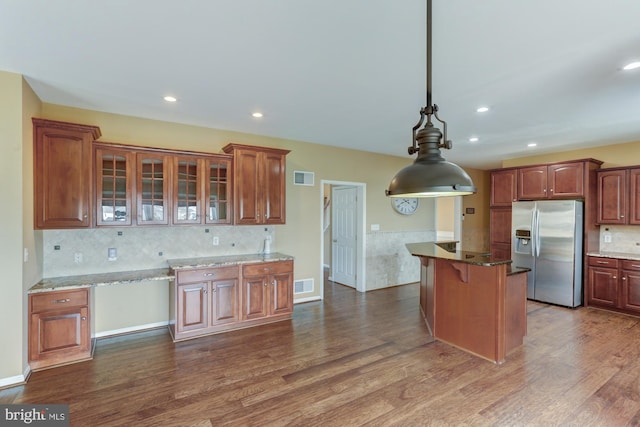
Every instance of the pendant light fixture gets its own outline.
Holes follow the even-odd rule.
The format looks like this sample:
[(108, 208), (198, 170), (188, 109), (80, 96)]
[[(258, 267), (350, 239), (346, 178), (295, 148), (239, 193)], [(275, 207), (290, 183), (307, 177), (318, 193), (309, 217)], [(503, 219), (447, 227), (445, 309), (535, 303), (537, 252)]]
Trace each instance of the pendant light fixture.
[[(427, 0), (427, 35), (426, 39), (427, 51), (426, 83), (427, 89), (426, 106), (420, 110), (420, 120), (413, 128), (413, 135), (412, 146), (408, 148), (410, 156), (418, 152), (418, 156), (413, 164), (399, 171), (392, 180), (385, 194), (390, 197), (441, 197), (474, 194), (476, 189), (469, 175), (460, 167), (453, 163), (447, 161), (441, 156), (440, 148), (451, 149), (452, 141), (447, 140), (447, 123), (438, 117), (438, 105), (432, 104), (431, 81), (432, 63), (431, 54), (432, 0)], [(432, 116), (443, 125), (443, 133), (432, 123)], [(422, 129), (418, 130), (426, 120), (426, 123)]]

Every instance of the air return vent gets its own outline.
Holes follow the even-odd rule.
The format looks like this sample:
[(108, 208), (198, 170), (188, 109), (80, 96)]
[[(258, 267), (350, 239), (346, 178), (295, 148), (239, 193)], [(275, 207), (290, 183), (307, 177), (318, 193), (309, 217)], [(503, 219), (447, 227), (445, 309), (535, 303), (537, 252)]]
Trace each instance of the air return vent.
[(314, 280), (315, 279), (311, 278), (310, 279), (296, 280), (294, 283), (294, 294), (313, 292), (314, 288)]
[(298, 171), (294, 171), (294, 185), (314, 186), (314, 173), (312, 172)]

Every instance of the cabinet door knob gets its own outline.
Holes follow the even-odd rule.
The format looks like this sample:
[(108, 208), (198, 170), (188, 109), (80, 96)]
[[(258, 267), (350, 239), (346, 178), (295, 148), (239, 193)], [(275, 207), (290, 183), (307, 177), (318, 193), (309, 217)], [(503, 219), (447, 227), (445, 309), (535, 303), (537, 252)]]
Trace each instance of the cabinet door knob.
[(623, 277), (622, 280), (625, 281), (626, 279), (626, 277)]
[(268, 283), (266, 282), (265, 281), (263, 285), (265, 286), (263, 287), (266, 287), (268, 286)]
[(624, 218), (624, 215), (621, 215), (620, 218)]
[(86, 321), (87, 319), (87, 318), (83, 316), (82, 318), (81, 316), (81, 320), (83, 321)]
[(614, 276), (611, 278), (616, 279), (617, 279), (617, 276)]

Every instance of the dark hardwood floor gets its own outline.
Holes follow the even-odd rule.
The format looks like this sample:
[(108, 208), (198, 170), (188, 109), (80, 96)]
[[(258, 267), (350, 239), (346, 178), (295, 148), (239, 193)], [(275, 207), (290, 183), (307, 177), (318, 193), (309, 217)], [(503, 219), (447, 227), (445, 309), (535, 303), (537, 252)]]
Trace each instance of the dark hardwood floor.
[(157, 426), (290, 425), (313, 426), (395, 425), (402, 426), (443, 425), (460, 426), (609, 426), (640, 425), (640, 319), (585, 308), (569, 309), (529, 302), (528, 335), (523, 346), (512, 352), (501, 367), (429, 338), (419, 311), (416, 284), (359, 294), (347, 287), (328, 282), (325, 301), (296, 305), (293, 320), (173, 344), (166, 329), (98, 340), (94, 360), (34, 373), (27, 385), (0, 390), (0, 403), (69, 403), (72, 426)]

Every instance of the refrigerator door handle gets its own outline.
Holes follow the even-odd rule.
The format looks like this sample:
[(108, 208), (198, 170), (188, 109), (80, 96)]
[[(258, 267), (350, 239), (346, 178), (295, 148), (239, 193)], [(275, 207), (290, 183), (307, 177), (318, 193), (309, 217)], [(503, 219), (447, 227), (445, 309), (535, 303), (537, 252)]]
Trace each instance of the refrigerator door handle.
[(535, 258), (536, 248), (536, 236), (535, 232), (536, 222), (536, 213), (535, 208), (532, 212), (531, 217), (531, 222), (530, 226), (531, 234), (530, 243), (531, 256)]
[(540, 247), (541, 243), (540, 232), (539, 215), (540, 213), (538, 209), (536, 209), (534, 214), (535, 216), (535, 231), (534, 235), (536, 240), (535, 245), (536, 246), (535, 251), (536, 251), (535, 256), (538, 257), (540, 256)]

